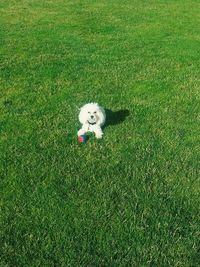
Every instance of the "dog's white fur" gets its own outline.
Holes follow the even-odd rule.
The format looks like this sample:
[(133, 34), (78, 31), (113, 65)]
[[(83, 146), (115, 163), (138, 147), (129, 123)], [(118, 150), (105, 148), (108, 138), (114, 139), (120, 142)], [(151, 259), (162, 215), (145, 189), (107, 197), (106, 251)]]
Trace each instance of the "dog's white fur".
[(103, 134), (102, 128), (100, 128), (104, 125), (106, 118), (105, 110), (100, 106), (96, 103), (87, 103), (89, 104), (85, 104), (80, 110), (79, 116), (79, 120), (82, 125), (82, 127), (78, 132), (78, 136), (82, 135), (88, 132), (94, 132), (97, 139), (98, 137), (98, 139), (102, 138)]

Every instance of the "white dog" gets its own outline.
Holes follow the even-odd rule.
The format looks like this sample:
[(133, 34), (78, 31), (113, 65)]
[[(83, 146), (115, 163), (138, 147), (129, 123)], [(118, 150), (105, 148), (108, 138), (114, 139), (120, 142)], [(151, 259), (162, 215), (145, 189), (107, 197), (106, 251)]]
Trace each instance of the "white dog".
[(98, 137), (98, 139), (102, 138), (103, 134), (102, 128), (100, 127), (104, 125), (106, 118), (105, 110), (100, 106), (96, 103), (91, 103), (84, 105), (80, 110), (79, 116), (79, 120), (82, 125), (82, 127), (78, 132), (78, 136), (85, 134), (87, 132), (94, 132), (97, 139)]

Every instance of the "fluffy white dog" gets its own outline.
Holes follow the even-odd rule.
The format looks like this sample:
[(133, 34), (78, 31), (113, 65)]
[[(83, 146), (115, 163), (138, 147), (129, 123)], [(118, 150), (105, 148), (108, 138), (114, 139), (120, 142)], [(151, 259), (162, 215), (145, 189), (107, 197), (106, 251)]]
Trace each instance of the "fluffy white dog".
[(100, 106), (96, 103), (91, 103), (84, 105), (80, 110), (79, 116), (79, 120), (82, 125), (82, 127), (78, 132), (78, 136), (85, 134), (87, 132), (94, 132), (97, 139), (98, 137), (98, 139), (102, 138), (103, 134), (103, 132), (101, 128), (104, 125), (106, 118), (105, 110)]

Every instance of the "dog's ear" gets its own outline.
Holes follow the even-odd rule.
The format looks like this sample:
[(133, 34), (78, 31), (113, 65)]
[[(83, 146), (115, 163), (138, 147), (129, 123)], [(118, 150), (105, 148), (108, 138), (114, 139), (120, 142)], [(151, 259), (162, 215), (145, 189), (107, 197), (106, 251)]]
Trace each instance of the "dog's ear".
[(80, 107), (79, 120), (81, 124), (85, 124), (87, 122), (87, 118), (85, 113), (85, 109), (82, 107), (81, 109)]

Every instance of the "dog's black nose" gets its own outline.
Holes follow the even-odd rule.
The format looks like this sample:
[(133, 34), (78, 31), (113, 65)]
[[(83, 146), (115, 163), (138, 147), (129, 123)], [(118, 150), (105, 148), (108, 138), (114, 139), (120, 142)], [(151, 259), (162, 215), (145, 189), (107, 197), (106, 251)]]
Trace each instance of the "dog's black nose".
[(91, 115), (91, 119), (95, 118), (94, 117), (94, 115)]

